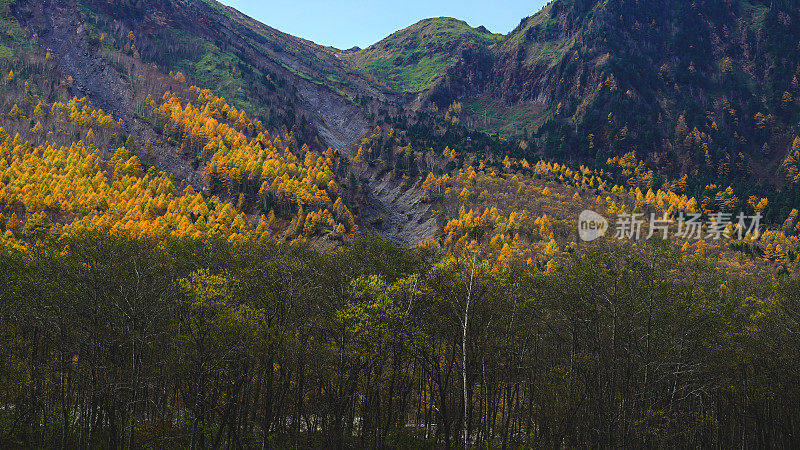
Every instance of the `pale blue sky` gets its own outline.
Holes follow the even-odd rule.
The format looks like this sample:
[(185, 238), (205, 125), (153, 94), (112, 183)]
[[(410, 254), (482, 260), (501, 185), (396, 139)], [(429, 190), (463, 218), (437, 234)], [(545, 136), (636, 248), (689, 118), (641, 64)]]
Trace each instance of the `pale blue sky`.
[(366, 47), (397, 31), (425, 18), (446, 16), (464, 20), (474, 27), (484, 25), (492, 32), (505, 34), (514, 29), (521, 19), (534, 14), (547, 4), (547, 0), (317, 0), (219, 0), (258, 20), (281, 31), (310, 40), (322, 45), (329, 45), (344, 49), (355, 46)]

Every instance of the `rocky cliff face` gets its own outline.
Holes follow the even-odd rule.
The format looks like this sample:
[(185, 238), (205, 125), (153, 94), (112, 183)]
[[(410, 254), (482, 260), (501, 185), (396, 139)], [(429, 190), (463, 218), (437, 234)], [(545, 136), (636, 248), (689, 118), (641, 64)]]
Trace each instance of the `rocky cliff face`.
[(89, 96), (94, 104), (129, 123), (132, 116), (132, 107), (131, 96), (126, 84), (119, 73), (97, 51), (89, 41), (83, 20), (74, 4), (60, 1), (44, 0), (45, 1), (19, 2), (14, 5), (14, 12), (22, 25), (36, 32), (42, 45), (46, 47), (57, 60), (65, 78), (70, 75), (74, 80), (73, 89), (77, 96)]

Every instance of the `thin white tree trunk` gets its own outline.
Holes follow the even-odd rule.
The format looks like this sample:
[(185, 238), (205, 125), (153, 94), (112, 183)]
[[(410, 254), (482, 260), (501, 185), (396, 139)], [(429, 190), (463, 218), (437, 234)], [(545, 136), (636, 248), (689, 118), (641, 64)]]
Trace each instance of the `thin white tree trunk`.
[(473, 261), (467, 299), (464, 313), (462, 341), (462, 370), (463, 392), (464, 409), (463, 424), (464, 448), (468, 448), (468, 408), (467, 373), (467, 353), (468, 323), (471, 300), (471, 294), (473, 286), (477, 252), (473, 252)]

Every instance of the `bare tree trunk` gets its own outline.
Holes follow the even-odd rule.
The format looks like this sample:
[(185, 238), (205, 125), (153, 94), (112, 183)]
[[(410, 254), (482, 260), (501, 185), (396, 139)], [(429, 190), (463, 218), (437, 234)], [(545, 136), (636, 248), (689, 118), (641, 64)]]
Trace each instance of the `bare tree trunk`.
[(467, 343), (468, 333), (469, 315), (471, 300), (471, 295), (473, 286), (477, 252), (474, 252), (470, 280), (464, 313), (463, 323), (462, 346), (462, 370), (463, 392), (463, 400), (464, 404), (463, 419), (464, 449), (468, 448), (468, 412), (469, 408), (468, 401), (467, 376)]

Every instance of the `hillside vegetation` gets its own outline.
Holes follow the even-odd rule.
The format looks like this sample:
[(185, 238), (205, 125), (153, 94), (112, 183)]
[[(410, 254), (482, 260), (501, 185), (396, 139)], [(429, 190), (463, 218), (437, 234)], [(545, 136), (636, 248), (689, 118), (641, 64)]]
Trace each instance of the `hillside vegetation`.
[(484, 28), (473, 29), (465, 22), (449, 18), (437, 18), (422, 21), (396, 33), (366, 49), (346, 53), (342, 56), (357, 68), (369, 73), (392, 89), (402, 92), (417, 93), (430, 89), (442, 79), (445, 69), (456, 61), (460, 52), (473, 51), (486, 51), (503, 38), (499, 35), (493, 34)]

